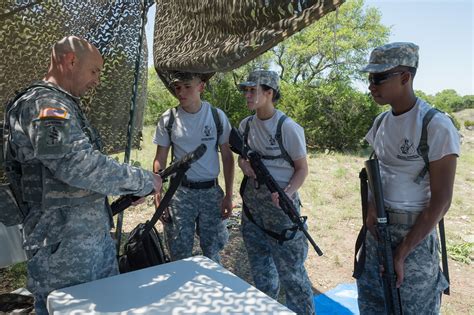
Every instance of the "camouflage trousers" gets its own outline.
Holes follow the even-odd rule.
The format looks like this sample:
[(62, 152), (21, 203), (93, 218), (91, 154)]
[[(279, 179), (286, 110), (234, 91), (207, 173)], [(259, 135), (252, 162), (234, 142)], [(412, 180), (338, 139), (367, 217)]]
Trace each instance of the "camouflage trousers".
[[(308, 250), (307, 240), (302, 232), (298, 231), (293, 239), (279, 244), (277, 240), (267, 234), (250, 220), (243, 211), (242, 216), (242, 234), (249, 260), (253, 279), (257, 288), (276, 300), (279, 294), (280, 284), (284, 287), (287, 307), (298, 314), (314, 314), (314, 305), (312, 287), (304, 265)], [(271, 201), (271, 196), (266, 186), (261, 185), (258, 189), (255, 188), (253, 180), (249, 180), (246, 186), (243, 199), (256, 223), (268, 230), (279, 233), (287, 228), (291, 228), (293, 224), (280, 208), (275, 207)], [(294, 203), (298, 210), (300, 205), (299, 197), (295, 197)]]
[[(448, 283), (443, 274), (439, 266), (439, 258), (437, 234), (435, 229), (406, 257), (404, 268), (404, 280), (400, 288), (400, 292), (403, 314), (407, 315), (424, 314), (422, 315), (439, 314), (440, 306), (440, 296), (443, 290), (448, 287)], [(357, 281), (358, 293), (358, 302), (360, 314), (385, 314), (384, 299), (382, 281), (380, 274), (376, 248), (377, 242), (369, 231), (366, 240), (366, 259), (364, 271), (361, 276)], [(392, 246), (394, 250), (411, 228), (412, 227), (398, 224), (396, 225), (389, 225), (389, 230), (391, 234)]]
[(76, 238), (65, 239), (57, 244), (40, 248), (28, 261), (28, 289), (34, 294), (35, 300), (35, 310), (38, 315), (48, 314), (46, 307), (46, 302), (48, 294), (54, 290), (119, 274), (117, 265), (115, 244), (108, 231), (98, 235), (90, 235), (84, 236), (80, 235)]
[(193, 189), (180, 186), (175, 193), (170, 203), (169, 209), (171, 222), (165, 224), (164, 229), (168, 247), (170, 251), (171, 260), (177, 260), (186, 258), (191, 256), (193, 247), (195, 233), (197, 232), (199, 236), (200, 246), (204, 255), (216, 262), (220, 264), (220, 258), (219, 253), (224, 247), (228, 240), (228, 233), (225, 220), (222, 220), (221, 211), (221, 204), (224, 194), (221, 188), (217, 186), (207, 189)]

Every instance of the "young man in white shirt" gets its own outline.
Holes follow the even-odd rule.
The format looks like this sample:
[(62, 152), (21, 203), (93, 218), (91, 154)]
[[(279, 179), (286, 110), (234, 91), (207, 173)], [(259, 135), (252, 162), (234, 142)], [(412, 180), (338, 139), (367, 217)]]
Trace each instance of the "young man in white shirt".
[[(220, 263), (219, 251), (223, 249), (228, 240), (228, 234), (225, 221), (232, 213), (232, 196), (234, 169), (234, 159), (228, 143), (230, 131), (230, 123), (222, 110), (213, 108), (209, 103), (201, 100), (201, 96), (205, 83), (197, 73), (176, 72), (172, 76), (171, 84), (179, 101), (179, 106), (166, 111), (159, 120), (153, 142), (157, 145), (157, 149), (153, 167), (155, 172), (165, 168), (169, 150), (172, 145), (173, 159), (178, 159), (195, 149), (200, 143), (206, 144), (207, 149), (204, 155), (192, 165), (170, 203), (168, 220), (165, 220), (164, 228), (172, 260), (182, 259), (191, 256), (196, 228), (200, 238), (200, 245), (204, 255)], [(217, 182), (217, 178), (220, 170), (218, 152), (218, 147), (221, 154), (225, 184), (225, 194)], [(223, 132), (218, 135), (219, 123)], [(157, 204), (161, 196), (156, 196)], [(172, 122), (170, 127), (170, 117)]]
[[(413, 88), (413, 81), (418, 65), (418, 46), (412, 43), (392, 43), (376, 48), (371, 54), (369, 63), (362, 71), (369, 73), (369, 89), (374, 100), (381, 105), (389, 104), (391, 109), (377, 117), (366, 139), (373, 148), (379, 160), (384, 199), (389, 223), (388, 227), (392, 238), (393, 260), (396, 276), (396, 286), (399, 288), (403, 314), (438, 314), (440, 306), (440, 294), (449, 285), (439, 266), (438, 245), (436, 226), (449, 209), (452, 198), (457, 156), (460, 152), (459, 136), (456, 129), (448, 117), (442, 113), (435, 114), (427, 126), (428, 161), (429, 165), (427, 174), (421, 172), (425, 166), (423, 155), (418, 149), (421, 137), (424, 116), (432, 107), (424, 101), (416, 97)], [(376, 250), (377, 242), (376, 221), (377, 215), (373, 200), (369, 200), (366, 224), (369, 231), (366, 238), (366, 259), (365, 268), (361, 276), (357, 281), (358, 289), (358, 301), (361, 314), (380, 314), (385, 313), (383, 290)]]

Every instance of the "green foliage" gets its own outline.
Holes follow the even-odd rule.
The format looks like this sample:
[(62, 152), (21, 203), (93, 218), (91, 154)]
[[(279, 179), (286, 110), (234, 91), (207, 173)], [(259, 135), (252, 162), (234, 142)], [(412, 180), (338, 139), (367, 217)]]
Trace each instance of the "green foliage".
[(415, 90), (415, 95), (420, 98), (427, 102), (428, 103), (432, 105), (434, 105), (435, 96), (429, 95), (424, 92), (420, 90)]
[(451, 114), (451, 113), (460, 111), (464, 109), (474, 108), (474, 95), (468, 95), (460, 96), (455, 90), (451, 89), (445, 89), (434, 96), (426, 94), (422, 91), (416, 90), (415, 93), (416, 95), (426, 101), (430, 104), (443, 111)]
[(27, 279), (27, 267), (26, 262), (21, 262), (23, 263), (18, 263), (10, 266), (4, 269), (4, 277), (8, 280), (10, 287), (15, 288), (22, 288), (26, 287)]
[(145, 109), (144, 120), (144, 125), (156, 125), (160, 117), (167, 109), (178, 105), (178, 101), (167, 89), (162, 82), (158, 77), (154, 68), (148, 68), (148, 91), (147, 104)]
[(437, 108), (446, 112), (450, 113), (457, 110), (461, 109), (463, 105), (462, 97), (454, 90), (452, 89), (446, 89), (436, 94), (433, 101), (433, 105)]
[(245, 100), (241, 93), (237, 88), (238, 81), (234, 81), (234, 76), (232, 72), (225, 73), (218, 73), (211, 79), (207, 86), (206, 90), (201, 97), (213, 105), (222, 109), (227, 115), (232, 126), (238, 126), (241, 120), (250, 114), (245, 102)]
[(272, 50), (274, 54), (273, 60), (281, 69), (281, 78), (289, 83), (303, 82), (307, 84), (317, 84), (323, 78), (334, 80), (342, 78), (362, 78), (359, 70), (367, 61), (367, 57), (372, 49), (386, 42), (389, 34), (389, 28), (381, 24), (381, 14), (377, 9), (364, 6), (364, 0), (349, 0), (339, 8), (338, 12), (329, 13), (312, 25), (294, 35), (280, 44)]
[(474, 126), (474, 121), (469, 120), (465, 120), (467, 121), (464, 121), (464, 125), (466, 129), (472, 129)]
[(463, 242), (465, 243), (455, 244), (447, 244), (447, 248), (448, 256), (454, 260), (467, 264), (469, 264), (472, 262), (472, 258), (474, 249), (474, 243)]
[(474, 95), (466, 95), (462, 97), (462, 108), (458, 109), (457, 107), (455, 110), (455, 111), (459, 111), (463, 109), (470, 109), (474, 108)]
[(351, 87), (349, 83), (340, 81), (323, 84), (317, 87), (311, 87), (300, 84), (298, 85), (282, 84), (282, 91), (283, 97), (281, 103), (282, 110), (304, 127), (308, 146), (320, 149), (339, 150), (353, 150), (363, 146), (363, 138), (370, 127), (374, 118), (380, 111), (380, 107), (364, 94)]

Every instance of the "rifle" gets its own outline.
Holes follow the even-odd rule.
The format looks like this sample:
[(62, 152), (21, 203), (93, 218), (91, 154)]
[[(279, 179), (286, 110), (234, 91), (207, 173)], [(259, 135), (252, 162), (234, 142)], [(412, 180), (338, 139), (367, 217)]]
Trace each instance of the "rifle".
[(302, 231), (319, 256), (324, 255), (305, 227), (305, 224), (307, 217), (300, 216), (295, 207), (292, 201), (271, 175), (266, 167), (262, 162), (260, 154), (254, 151), (248, 149), (248, 147), (244, 143), (243, 138), (239, 131), (234, 126), (230, 132), (229, 142), (231, 150), (242, 157), (248, 159), (257, 177), (258, 181), (266, 185), (270, 192), (277, 192), (279, 196), (279, 205), (284, 212), (296, 226), (298, 230)]
[[(179, 172), (184, 174), (190, 167), (192, 163), (193, 163), (203, 156), (207, 149), (206, 144), (201, 144), (193, 151), (188, 153), (178, 160), (173, 163), (165, 169), (158, 173), (164, 182), (169, 176)], [(112, 210), (112, 214), (114, 215), (123, 211), (129, 207), (134, 202), (142, 198), (142, 196), (128, 195), (123, 195), (113, 202), (110, 206)], [(150, 195), (156, 193), (154, 190), (147, 195)]]
[(384, 271), (382, 275), (382, 280), (384, 293), (384, 297), (386, 313), (390, 315), (394, 314), (395, 315), (403, 314), (399, 289), (396, 286), (396, 275), (394, 267), (393, 256), (391, 244), (391, 236), (388, 227), (387, 213), (386, 213), (385, 209), (381, 178), (378, 159), (370, 159), (365, 162), (365, 169), (367, 173), (367, 178), (374, 200), (377, 213), (377, 228), (379, 239), (377, 249), (378, 256), (380, 265), (383, 265)]

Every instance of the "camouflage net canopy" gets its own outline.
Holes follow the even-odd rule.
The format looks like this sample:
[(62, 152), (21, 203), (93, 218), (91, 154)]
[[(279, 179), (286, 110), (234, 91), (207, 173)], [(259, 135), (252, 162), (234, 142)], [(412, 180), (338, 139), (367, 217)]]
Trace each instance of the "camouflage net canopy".
[[(43, 77), (47, 70), (52, 45), (64, 36), (74, 35), (87, 39), (98, 47), (104, 57), (105, 62), (101, 85), (92, 93), (83, 99), (82, 105), (93, 125), (98, 128), (104, 141), (107, 154), (124, 150), (127, 142), (127, 131), (141, 27), (141, 13), (151, 5), (152, 0), (96, 1), (70, 0), (66, 1), (40, 0), (1, 1), (0, 8), (0, 72), (3, 76), (0, 80), (0, 101), (2, 105), (18, 90)], [(341, 4), (345, 0), (201, 0), (197, 1), (181, 0), (157, 0), (154, 41), (154, 59), (156, 70), (166, 84), (168, 71), (175, 70), (202, 73), (209, 78), (217, 71), (227, 71), (235, 68), (258, 56), (284, 39), (312, 23)], [(137, 147), (143, 120), (144, 105), (146, 100), (147, 55), (145, 37), (143, 38), (138, 94), (135, 113), (133, 146)], [(0, 108), (0, 116), (3, 121), (4, 104)]]
[(345, 0), (202, 0), (198, 1), (180, 0), (157, 0), (157, 5), (154, 32), (154, 43), (153, 48), (155, 69), (165, 83), (169, 83), (169, 75), (171, 71), (184, 71), (206, 73), (210, 78), (214, 72), (232, 70), (244, 64), (258, 56), (288, 37), (314, 22), (326, 14), (332, 11), (342, 4)]
[[(0, 5), (0, 72), (3, 76), (0, 80), (0, 120), (3, 120), (4, 106), (6, 102), (14, 93), (35, 80), (43, 78), (47, 71), (52, 45), (64, 36), (75, 35), (86, 39), (98, 47), (104, 58), (104, 67), (100, 85), (94, 92), (82, 99), (82, 106), (93, 125), (98, 128), (104, 141), (106, 152), (111, 153), (124, 150), (127, 142), (127, 127), (129, 119), (134, 80), (135, 66), (138, 54), (141, 15), (144, 5), (148, 7), (150, 3), (141, 1), (87, 1), (79, 0), (57, 1), (2, 1)], [(138, 145), (139, 135), (142, 125), (144, 105), (146, 100), (146, 88), (147, 66), (146, 37), (143, 37), (143, 45), (135, 121), (134, 146)]]

